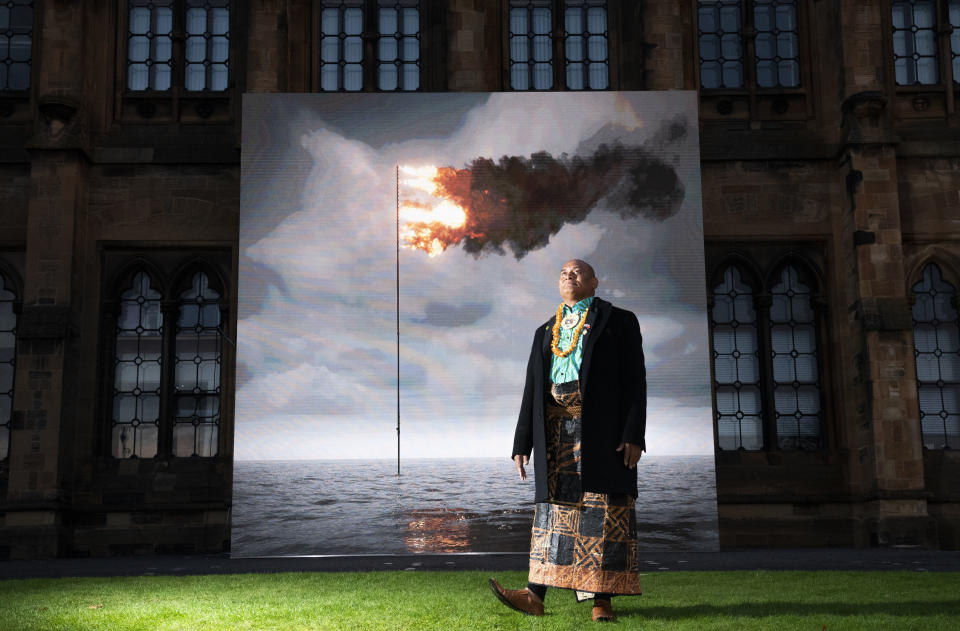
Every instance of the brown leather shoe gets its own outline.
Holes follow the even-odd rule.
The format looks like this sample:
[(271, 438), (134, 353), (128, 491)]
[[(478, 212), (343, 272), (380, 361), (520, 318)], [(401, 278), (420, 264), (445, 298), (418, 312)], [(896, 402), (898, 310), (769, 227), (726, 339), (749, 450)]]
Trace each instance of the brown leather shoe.
[(529, 615), (534, 615), (539, 616), (544, 614), (544, 605), (542, 600), (536, 595), (525, 588), (520, 590), (511, 590), (502, 588), (495, 579), (490, 578), (489, 583), (491, 588), (501, 602), (513, 609)]
[(611, 622), (616, 620), (616, 616), (612, 610), (611, 601), (608, 599), (605, 600), (595, 599), (592, 611), (592, 617), (593, 621), (607, 621)]

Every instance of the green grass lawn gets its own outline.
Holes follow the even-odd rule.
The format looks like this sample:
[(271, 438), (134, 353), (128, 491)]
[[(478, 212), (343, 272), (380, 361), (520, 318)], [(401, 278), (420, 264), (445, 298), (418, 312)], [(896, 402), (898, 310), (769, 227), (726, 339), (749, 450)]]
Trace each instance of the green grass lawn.
[[(102, 630), (383, 629), (435, 630), (468, 629), (577, 629), (596, 625), (590, 619), (590, 602), (577, 604), (571, 592), (551, 589), (546, 598), (547, 616), (531, 617), (506, 609), (486, 586), (490, 572), (393, 572), (359, 573), (297, 573), (200, 576), (43, 579), (0, 581), (0, 630)], [(762, 572), (665, 572), (643, 575), (644, 596), (616, 597), (613, 602), (620, 628), (667, 629), (756, 629), (832, 631), (846, 629), (960, 629), (960, 573), (886, 572), (814, 572), (766, 571)], [(500, 572), (495, 575), (505, 587), (524, 586), (525, 572)]]

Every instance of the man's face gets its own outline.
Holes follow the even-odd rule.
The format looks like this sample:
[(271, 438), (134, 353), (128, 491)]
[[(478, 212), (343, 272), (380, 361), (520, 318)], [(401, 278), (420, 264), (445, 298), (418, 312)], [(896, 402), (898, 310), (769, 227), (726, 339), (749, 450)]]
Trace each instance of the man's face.
[(559, 291), (564, 300), (575, 302), (587, 297), (594, 295), (598, 282), (591, 267), (583, 261), (577, 260), (571, 260), (564, 264), (560, 272), (559, 285)]

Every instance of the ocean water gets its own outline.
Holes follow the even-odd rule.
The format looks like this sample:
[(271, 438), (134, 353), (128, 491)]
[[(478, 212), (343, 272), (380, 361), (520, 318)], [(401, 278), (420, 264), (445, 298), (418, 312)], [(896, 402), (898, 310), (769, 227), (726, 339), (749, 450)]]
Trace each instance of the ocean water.
[[(444, 553), (453, 552), (528, 552), (533, 509), (533, 476), (521, 483), (509, 458), (402, 460), (400, 477), (396, 476), (396, 460), (235, 461), (232, 518), (232, 557), (334, 554)], [(644, 456), (638, 465), (639, 495), (636, 505), (640, 550), (716, 550), (718, 546), (714, 456)]]

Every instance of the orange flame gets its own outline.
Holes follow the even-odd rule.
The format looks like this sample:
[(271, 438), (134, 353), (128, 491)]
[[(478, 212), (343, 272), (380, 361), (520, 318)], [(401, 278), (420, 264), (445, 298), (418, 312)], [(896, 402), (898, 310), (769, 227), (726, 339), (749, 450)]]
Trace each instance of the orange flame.
[(400, 235), (403, 240), (403, 246), (409, 249), (418, 249), (424, 251), (431, 257), (439, 255), (451, 244), (460, 240), (464, 234), (463, 229), (467, 222), (468, 215), (467, 210), (455, 202), (441, 184), (440, 178), (443, 171), (452, 171), (452, 169), (429, 166), (415, 166), (403, 165), (399, 167), (400, 205), (398, 211), (401, 222)]

